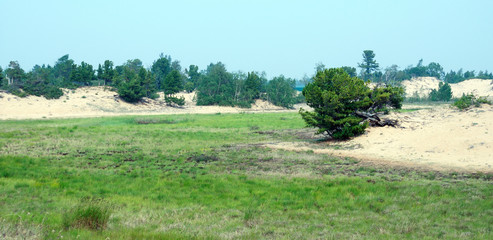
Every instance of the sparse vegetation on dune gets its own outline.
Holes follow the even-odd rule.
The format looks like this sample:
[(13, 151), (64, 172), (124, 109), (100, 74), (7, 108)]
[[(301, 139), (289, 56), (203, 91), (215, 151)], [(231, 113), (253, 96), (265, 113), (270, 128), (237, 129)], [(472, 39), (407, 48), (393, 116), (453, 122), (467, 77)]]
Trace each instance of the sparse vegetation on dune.
[(286, 141), (306, 141), (316, 143), (317, 138), (305, 131), (303, 121), (297, 113), (186, 115), (24, 121), (3, 121), (0, 125), (0, 232), (1, 238), (88, 239), (221, 239), (240, 238), (244, 239), (275, 238), (289, 239), (306, 238), (342, 239), (353, 238), (377, 239), (398, 238), (463, 238), (492, 239), (492, 175), (486, 174), (450, 173), (379, 167), (349, 158), (339, 158), (309, 152), (295, 152), (262, 148), (263, 143)]
[(473, 94), (467, 94), (456, 100), (452, 105), (457, 108), (461, 110), (465, 110), (471, 107), (478, 107), (482, 104), (487, 104), (491, 105), (493, 103), (484, 97), (478, 97)]

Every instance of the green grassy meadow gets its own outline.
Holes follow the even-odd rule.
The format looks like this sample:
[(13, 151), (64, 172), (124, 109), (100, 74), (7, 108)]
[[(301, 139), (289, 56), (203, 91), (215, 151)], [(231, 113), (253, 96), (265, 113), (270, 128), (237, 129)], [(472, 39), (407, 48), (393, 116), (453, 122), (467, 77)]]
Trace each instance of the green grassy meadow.
[[(308, 138), (301, 117), (296, 113), (246, 113), (237, 114), (134, 116), (77, 119), (0, 121), (0, 239), (402, 239), (493, 239), (493, 176), (480, 174), (424, 172), (407, 169), (395, 169), (372, 166), (351, 158), (339, 158), (307, 152), (292, 152), (262, 148), (262, 143), (289, 141), (308, 141), (314, 144), (322, 144), (316, 139)], [(78, 211), (87, 207), (103, 209), (108, 215), (107, 223), (95, 231), (85, 226)]]

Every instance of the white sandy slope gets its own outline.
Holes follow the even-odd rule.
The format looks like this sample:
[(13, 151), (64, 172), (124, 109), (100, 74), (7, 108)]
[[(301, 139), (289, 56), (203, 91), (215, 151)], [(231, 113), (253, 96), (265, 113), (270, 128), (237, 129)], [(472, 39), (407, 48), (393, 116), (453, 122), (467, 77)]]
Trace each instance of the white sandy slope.
[[(476, 96), (493, 97), (493, 80), (470, 79), (462, 82), (450, 84), (452, 91), (453, 97), (457, 98), (462, 96), (462, 94), (467, 94), (472, 93), (476, 95)], [(412, 96), (416, 91), (420, 97), (427, 97), (432, 89), (438, 89), (438, 86), (441, 81), (436, 78), (432, 77), (418, 77), (410, 80), (406, 80), (401, 83), (405, 88), (406, 92), (406, 96)]]
[(276, 106), (266, 101), (258, 100), (249, 109), (241, 108), (214, 106), (196, 106), (194, 99), (196, 93), (180, 93), (176, 95), (185, 97), (185, 105), (182, 107), (172, 107), (165, 104), (162, 95), (156, 100), (146, 98), (141, 102), (134, 104), (127, 103), (118, 97), (116, 92), (112, 91), (106, 87), (83, 87), (75, 90), (64, 90), (64, 94), (60, 99), (48, 100), (43, 97), (30, 96), (22, 98), (4, 92), (0, 92), (0, 119), (30, 119), (53, 118), (90, 117), (125, 115), (146, 115), (169, 114), (206, 113), (235, 113), (252, 111), (254, 112), (277, 111), (296, 111)]
[(302, 151), (311, 150), (317, 153), (329, 154), (337, 156), (351, 157), (378, 164), (403, 166), (415, 168), (422, 168), (443, 171), (476, 172), (493, 172), (493, 105), (484, 105), (480, 108), (474, 108), (464, 112), (452, 108), (447, 105), (443, 105), (408, 113), (392, 113), (388, 118), (400, 120), (401, 128), (389, 127), (370, 127), (364, 135), (345, 142), (330, 142), (317, 144), (309, 143), (275, 143), (266, 145), (273, 148)]

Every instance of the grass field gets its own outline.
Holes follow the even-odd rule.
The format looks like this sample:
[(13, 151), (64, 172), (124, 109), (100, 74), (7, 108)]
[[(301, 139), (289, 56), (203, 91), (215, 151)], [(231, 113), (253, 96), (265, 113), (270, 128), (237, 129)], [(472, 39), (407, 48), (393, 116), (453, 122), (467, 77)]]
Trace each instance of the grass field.
[(291, 152), (263, 148), (262, 143), (282, 141), (309, 141), (317, 145), (316, 139), (306, 138), (304, 124), (297, 113), (268, 113), (264, 114), (225, 114), (203, 115), (134, 116), (81, 119), (11, 121), (0, 121), (0, 239), (252, 239), (447, 239), (493, 239), (493, 184), (491, 175), (456, 173), (439, 173), (377, 167), (362, 163), (355, 159), (334, 157), (306, 152)]

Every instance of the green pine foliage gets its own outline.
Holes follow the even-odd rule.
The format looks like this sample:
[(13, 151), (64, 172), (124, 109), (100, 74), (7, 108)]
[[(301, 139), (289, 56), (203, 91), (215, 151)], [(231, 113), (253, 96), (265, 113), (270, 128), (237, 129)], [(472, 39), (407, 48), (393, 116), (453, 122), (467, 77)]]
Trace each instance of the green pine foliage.
[(199, 71), (199, 70), (198, 66), (194, 65), (190, 65), (188, 69), (185, 69), (185, 74), (188, 76), (187, 81), (185, 84), (185, 89), (187, 92), (191, 92), (194, 91), (197, 86), (202, 75)]
[(183, 106), (185, 103), (185, 99), (182, 95), (182, 97), (169, 96), (165, 95), (164, 98), (165, 102), (169, 105), (171, 106), (174, 105)]
[(246, 108), (250, 108), (251, 104), (255, 102), (255, 99), (259, 99), (265, 87), (266, 79), (255, 72), (250, 72), (246, 74), (242, 72), (233, 73), (234, 92), (233, 99), (234, 105), (239, 107)]
[(145, 92), (143, 86), (142, 88), (141, 83), (138, 78), (134, 77), (129, 81), (121, 83), (117, 91), (120, 97), (127, 102), (132, 103), (138, 102), (139, 101), (145, 96)]
[(362, 55), (363, 57), (362, 64), (361, 62), (358, 66), (362, 69), (362, 77), (366, 80), (370, 79), (374, 73), (373, 72), (378, 70), (379, 66), (375, 59), (375, 53), (371, 50), (365, 50)]
[(332, 68), (317, 72), (312, 82), (305, 87), (302, 92), (305, 97), (307, 104), (315, 110), (312, 112), (300, 109), (300, 114), (308, 126), (318, 128), (318, 134), (324, 133), (335, 139), (347, 139), (364, 133), (365, 129), (368, 125), (362, 118), (355, 114), (358, 111), (373, 111), (388, 107), (400, 108), (403, 97), (403, 92), (402, 88), (391, 87), (377, 88), (371, 90), (363, 80), (356, 77), (350, 77), (343, 68)]
[(245, 98), (251, 101), (255, 100), (253, 99), (258, 99), (262, 90), (262, 86), (265, 84), (263, 80), (257, 73), (253, 72), (249, 72), (245, 81), (245, 88), (246, 96)]
[[(35, 65), (32, 71), (25, 73), (23, 69), (20, 66), (17, 61), (11, 61), (9, 67), (6, 71), (7, 75), (10, 79), (10, 84), (5, 80), (1, 81), (4, 82), (0, 86), (12, 94), (21, 97), (25, 97), (31, 95), (39, 96), (43, 96), (48, 99), (57, 99), (63, 95), (63, 92), (58, 86), (54, 85), (55, 81), (52, 71), (52, 68), (50, 67)], [(0, 72), (0, 76), (4, 77), (3, 76)]]
[(164, 80), (163, 85), (164, 93), (167, 95), (172, 95), (177, 93), (183, 90), (183, 83), (182, 78), (180, 74), (181, 73), (176, 70), (172, 70), (166, 77)]
[(77, 85), (71, 82), (71, 77), (70, 79), (72, 72), (76, 67), (76, 65), (72, 59), (70, 59), (68, 54), (66, 54), (58, 59), (55, 64), (53, 68), (53, 72), (55, 80), (55, 85), (59, 86), (57, 87), (68, 88), (73, 89), (77, 87)]
[(156, 85), (157, 89), (162, 90), (165, 79), (168, 74), (172, 71), (171, 66), (171, 57), (167, 55), (165, 56), (164, 54), (160, 54), (160, 55), (159, 59), (154, 62), (151, 68), (151, 71), (155, 77), (156, 81)]
[(138, 77), (140, 81), (142, 88), (143, 88), (145, 97), (151, 98), (155, 95), (156, 91), (155, 86), (155, 80), (151, 72), (147, 70), (142, 67), (142, 68), (139, 69)]
[(433, 88), (429, 95), (429, 99), (432, 101), (450, 101), (452, 98), (452, 93), (451, 86), (447, 83), (440, 82), (439, 85), (438, 90)]
[(362, 109), (368, 109), (371, 105), (371, 101), (369, 97), (370, 90), (363, 80), (355, 77), (351, 77), (341, 68), (332, 68), (317, 72), (312, 82), (305, 86), (302, 92), (309, 106), (313, 108), (313, 113), (300, 108), (300, 114), (307, 124), (309, 126), (318, 128), (318, 133), (325, 133), (334, 138), (339, 139), (349, 138), (363, 133), (367, 125), (365, 124), (360, 125), (362, 119), (353, 115), (355, 111)]
[(266, 88), (268, 100), (275, 105), (287, 108), (293, 108), (293, 106), (296, 102), (295, 80), (288, 78), (283, 77), (282, 75), (274, 78), (268, 82)]
[(187, 81), (184, 85), (184, 90), (189, 93), (193, 92), (195, 89), (194, 83), (189, 81)]
[(341, 67), (344, 71), (350, 75), (350, 77), (356, 77), (357, 75), (356, 68), (347, 66), (342, 66), (344, 67)]
[(179, 98), (173, 95), (183, 90), (183, 84), (182, 77), (179, 71), (177, 70), (172, 70), (166, 77), (164, 80), (163, 89), (164, 87), (164, 95), (165, 93), (164, 99), (167, 104), (170, 105), (177, 104), (175, 105), (183, 106), (185, 102), (184, 98), (183, 97)]
[(197, 105), (213, 105), (230, 106), (234, 106), (234, 86), (233, 75), (227, 71), (225, 65), (220, 62), (209, 65), (204, 76), (200, 80), (197, 89)]
[(12, 94), (19, 97), (23, 98), (29, 96), (29, 94), (22, 89), (17, 86), (13, 85), (7, 85), (4, 89), (11, 94)]
[(155, 87), (155, 80), (153, 74), (142, 66), (142, 62), (138, 59), (128, 60), (124, 65), (115, 67), (115, 78), (112, 80), (113, 84), (116, 84), (118, 93), (122, 99), (128, 102), (133, 103), (140, 101), (143, 97), (147, 97), (151, 98), (155, 97), (156, 90)]
[[(112, 61), (106, 60), (95, 69), (89, 63), (81, 62), (79, 66), (67, 54), (57, 59), (53, 66), (47, 65), (35, 65), (31, 71), (24, 71), (17, 61), (11, 61), (6, 69), (0, 69), (0, 88), (18, 96), (26, 96), (30, 95), (43, 96), (49, 99), (58, 98), (64, 94), (60, 88), (74, 89), (81, 86), (102, 85), (112, 86), (125, 96), (121, 98), (139, 102), (142, 88), (145, 97), (157, 99), (156, 91), (160, 90), (164, 91), (170, 104), (180, 104), (182, 100), (176, 99), (173, 95), (182, 90), (189, 92), (197, 91), (197, 105), (211, 105), (234, 106), (249, 108), (256, 99), (262, 99), (270, 101), (276, 105), (290, 108), (294, 104), (304, 102), (304, 95), (294, 96), (288, 86), (290, 79), (281, 80), (277, 77), (268, 82), (264, 73), (253, 72), (228, 72), (223, 63), (210, 64), (206, 70), (199, 71), (198, 65), (191, 65), (182, 71), (179, 61), (171, 59), (169, 55), (161, 54), (149, 69), (144, 68), (142, 61), (138, 59), (132, 59), (121, 65), (115, 67)], [(375, 53), (371, 50), (364, 50), (362, 63), (358, 64), (361, 69), (360, 78), (376, 82), (381, 82), (388, 86), (397, 85), (402, 81), (414, 77), (429, 76), (444, 79), (444, 83), (453, 83), (473, 78), (492, 79), (493, 73), (486, 71), (451, 71), (445, 74), (441, 65), (434, 62), (424, 65), (422, 59), (414, 66), (412, 65), (402, 70), (395, 64), (380, 71), (379, 66), (375, 59)], [(381, 89), (368, 96), (374, 101), (373, 110), (385, 110), (384, 104), (393, 107), (400, 102), (398, 88)], [(433, 101), (450, 101), (451, 92), (449, 84), (444, 84), (437, 90), (433, 91), (429, 97), (421, 98), (413, 96), (406, 100)], [(344, 70), (351, 77), (357, 77), (356, 67), (344, 66)], [(307, 84), (312, 78), (306, 75), (302, 80), (298, 79), (299, 83)], [(319, 63), (316, 67), (317, 71), (325, 70), (325, 65)], [(136, 82), (141, 87), (136, 87)]]
[(402, 103), (404, 99), (404, 95), (405, 91), (402, 87), (388, 85), (383, 87), (375, 87), (371, 93), (370, 97), (372, 101), (372, 106), (370, 109), (375, 112), (383, 111), (388, 112), (388, 108), (392, 108), (399, 109), (402, 107)]
[(100, 68), (98, 68), (98, 79), (100, 79), (104, 81), (104, 85), (112, 85), (113, 78), (115, 77), (115, 71), (113, 67), (113, 62), (109, 60), (105, 60), (105, 61), (102, 67)]
[(63, 91), (59, 88), (52, 85), (46, 84), (45, 82), (37, 80), (31, 79), (29, 79), (23, 86), (22, 88), (27, 94), (32, 95), (39, 96), (43, 96), (47, 99), (57, 99), (63, 96)]
[(70, 83), (82, 86), (89, 86), (92, 80), (96, 80), (95, 71), (93, 70), (93, 66), (84, 62), (81, 62), (81, 64), (74, 67), (70, 74)]
[(46, 99), (59, 99), (64, 94), (62, 90), (59, 88), (52, 85), (47, 85), (44, 90), (43, 95)]

